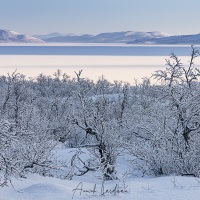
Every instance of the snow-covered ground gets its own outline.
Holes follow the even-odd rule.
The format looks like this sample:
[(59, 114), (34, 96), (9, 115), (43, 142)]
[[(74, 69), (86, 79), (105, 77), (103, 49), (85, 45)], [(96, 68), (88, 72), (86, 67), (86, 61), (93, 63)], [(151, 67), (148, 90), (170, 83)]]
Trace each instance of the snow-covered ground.
[[(191, 177), (177, 177), (169, 176), (171, 177), (149, 178), (134, 178), (126, 182), (127, 187), (123, 192), (113, 191), (118, 183), (116, 182), (109, 182), (104, 184), (104, 192), (109, 189), (109, 192), (101, 196), (101, 192), (102, 186), (101, 181), (84, 179), (84, 181), (80, 180), (71, 181), (67, 180), (62, 180), (54, 178), (44, 177), (37, 175), (32, 174), (23, 180), (13, 180), (13, 187), (6, 187), (0, 189), (0, 200), (65, 200), (76, 199), (74, 200), (85, 199), (110, 199), (115, 200), (119, 199), (128, 200), (134, 199), (139, 200), (200, 200), (200, 179), (196, 179)], [(89, 190), (94, 190), (95, 183), (97, 185), (94, 193)], [(89, 191), (83, 191), (80, 195), (80, 189)], [(73, 190), (77, 188), (76, 192)]]
[(41, 73), (48, 75), (52, 75), (57, 69), (61, 69), (64, 72), (71, 76), (75, 75), (74, 71), (78, 70), (83, 69), (83, 76), (95, 80), (97, 80), (99, 76), (103, 75), (111, 81), (116, 80), (128, 81), (132, 82), (135, 78), (140, 79), (145, 76), (151, 76), (151, 74), (161, 66), (164, 66), (165, 61), (165, 57), (144, 57), (136, 56), (138, 57), (122, 56), (118, 57), (114, 56), (42, 56), (8, 55), (0, 55), (0, 74), (6, 74), (9, 72), (13, 72), (16, 68), (19, 72), (29, 76), (34, 77)]
[[(121, 158), (118, 162), (117, 170), (122, 180), (104, 182), (103, 187), (102, 186), (102, 180), (93, 174), (76, 177), (72, 180), (63, 180), (56, 178), (48, 177), (44, 177), (34, 174), (30, 174), (24, 179), (13, 179), (12, 186), (0, 188), (0, 200), (68, 200), (73, 199), (77, 200), (86, 199), (104, 199), (113, 200), (118, 199), (129, 200), (133, 199), (140, 200), (200, 200), (200, 178), (174, 176), (164, 177), (136, 177), (127, 176), (127, 179), (122, 178), (124, 173), (128, 170), (125, 159)], [(72, 154), (68, 148), (60, 147), (57, 152), (58, 156), (63, 159), (69, 158)]]
[[(166, 68), (165, 61), (166, 57), (162, 56), (103, 56), (46, 56), (42, 56), (12, 55), (0, 55), (0, 74), (6, 75), (9, 71), (11, 73), (17, 69), (18, 72), (23, 74), (29, 77), (35, 77), (39, 74), (42, 73), (46, 75), (52, 75), (57, 69), (61, 69), (63, 73), (67, 73), (69, 76), (74, 77), (75, 75), (74, 71), (79, 71), (77, 70), (83, 69), (83, 77), (92, 79), (97, 80), (102, 74), (110, 81), (118, 80), (127, 82), (134, 83), (134, 78), (140, 81), (144, 77), (150, 77), (154, 71)], [(186, 56), (181, 57), (182, 63), (187, 64), (190, 58)], [(195, 64), (200, 64), (200, 58), (196, 58)]]

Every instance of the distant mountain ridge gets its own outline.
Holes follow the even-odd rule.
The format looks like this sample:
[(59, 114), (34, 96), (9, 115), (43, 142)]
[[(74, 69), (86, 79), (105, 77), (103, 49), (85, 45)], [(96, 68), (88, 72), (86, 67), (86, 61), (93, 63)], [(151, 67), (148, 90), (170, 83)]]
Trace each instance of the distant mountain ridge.
[(12, 31), (4, 29), (0, 29), (0, 43), (39, 43), (44, 42), (43, 40), (33, 37), (29, 36), (25, 34), (21, 34), (14, 31)]
[(46, 37), (43, 34), (42, 39), (47, 42), (59, 42), (64, 43), (64, 42), (68, 43), (72, 42), (70, 43), (127, 43), (132, 41), (136, 39), (139, 40), (143, 40), (155, 38), (165, 37), (169, 37), (170, 35), (165, 33), (154, 31), (156, 32), (138, 32), (130, 31), (127, 31), (123, 32), (114, 32), (102, 33), (95, 35), (86, 34), (80, 35), (75, 35), (71, 34), (53, 37), (49, 37), (49, 33)]
[(85, 34), (81, 35), (77, 35), (71, 34), (45, 38), (45, 35), (43, 38), (46, 42), (71, 43), (118, 43), (137, 44), (168, 44), (190, 44), (188, 45), (195, 44), (200, 44), (200, 34), (182, 35), (170, 35), (166, 33), (156, 31), (152, 32), (139, 32), (129, 31), (126, 31), (122, 32), (112, 32), (102, 33), (95, 35)]
[(56, 32), (44, 35), (40, 35), (30, 36), (12, 31), (4, 29), (0, 29), (0, 43), (45, 43), (43, 42), (52, 43), (114, 43), (137, 44), (147, 44), (151, 45), (156, 44), (154, 45), (165, 44), (173, 45), (180, 44), (200, 44), (200, 34), (182, 35), (170, 35), (166, 33), (156, 31), (152, 32), (139, 32), (131, 31), (113, 32), (109, 32), (101, 33), (96, 35), (86, 34), (80, 35), (70, 34), (66, 34), (66, 35)]
[(191, 45), (192, 44), (200, 44), (200, 34), (195, 34), (193, 35), (178, 35), (166, 37), (156, 38), (142, 39), (138, 39), (127, 43), (130, 44), (170, 44), (187, 44)]

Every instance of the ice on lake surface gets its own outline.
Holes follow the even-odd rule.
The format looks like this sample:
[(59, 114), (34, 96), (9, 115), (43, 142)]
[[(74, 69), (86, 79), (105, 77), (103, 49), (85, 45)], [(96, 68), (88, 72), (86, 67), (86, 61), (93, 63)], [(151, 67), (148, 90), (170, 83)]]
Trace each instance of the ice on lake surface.
[[(110, 44), (83, 44), (76, 45), (70, 44), (63, 45), (55, 44), (27, 45), (12, 45), (0, 44), (0, 55), (83, 55), (88, 56), (88, 55), (111, 56), (166, 56), (175, 51), (177, 55), (182, 56), (188, 56), (191, 50), (190, 46), (185, 45), (181, 46), (177, 46), (149, 45), (142, 45), (138, 46), (136, 45), (114, 44), (116, 45)], [(198, 45), (197, 48), (200, 48)]]
[[(76, 71), (83, 69), (83, 77), (96, 80), (103, 75), (110, 81), (119, 80), (125, 81), (133, 83), (135, 79), (141, 80), (144, 77), (150, 77), (155, 70), (164, 69), (166, 63), (165, 59), (168, 58), (171, 52), (175, 52), (181, 59), (183, 64), (188, 64), (191, 49), (190, 46), (137, 46), (133, 45), (111, 44), (113, 45), (105, 44), (38, 44), (0, 44), (0, 74), (4, 74), (10, 73), (17, 69), (21, 73), (25, 74), (29, 77), (34, 77), (41, 73), (48, 75), (52, 75), (57, 69), (61, 69), (63, 73), (67, 73), (69, 76), (74, 77)], [(200, 60), (198, 57), (195, 64), (200, 64)], [(198, 50), (199, 46), (197, 46)]]

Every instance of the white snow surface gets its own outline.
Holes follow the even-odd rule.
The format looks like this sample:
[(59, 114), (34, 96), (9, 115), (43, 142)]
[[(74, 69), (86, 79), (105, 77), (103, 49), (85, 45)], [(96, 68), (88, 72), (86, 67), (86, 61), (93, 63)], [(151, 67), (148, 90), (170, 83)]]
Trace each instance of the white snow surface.
[[(198, 181), (191, 177), (175, 177), (145, 178), (134, 178), (127, 181), (127, 193), (123, 193), (111, 194), (107, 193), (103, 195), (100, 195), (101, 189), (101, 182), (94, 179), (90, 180), (84, 179), (84, 181), (80, 180), (70, 180), (62, 180), (54, 178), (44, 177), (37, 175), (32, 174), (23, 180), (14, 180), (13, 184), (15, 188), (11, 187), (0, 188), (0, 200), (63, 200), (68, 200), (72, 199), (73, 195), (75, 200), (84, 199), (106, 199), (111, 200), (118, 199), (129, 200), (133, 199), (140, 200), (200, 200), (200, 186), (198, 185)], [(92, 190), (97, 183), (96, 192), (95, 194), (84, 192), (80, 195), (80, 191), (75, 192), (72, 190), (76, 188), (81, 181), (83, 183), (82, 188), (84, 190)], [(113, 190), (117, 182), (111, 181), (104, 185), (105, 190), (109, 189)], [(178, 186), (174, 186), (173, 182), (174, 178), (176, 181)]]
[[(127, 177), (124, 182), (122, 180), (112, 181), (108, 181), (104, 183), (104, 190), (105, 194), (101, 196), (102, 180), (92, 174), (74, 178), (74, 180), (62, 180), (57, 178), (45, 177), (35, 174), (30, 174), (24, 179), (12, 179), (12, 186), (0, 188), (0, 200), (67, 200), (76, 199), (74, 200), (88, 199), (97, 200), (101, 199), (112, 200), (149, 200), (200, 200), (200, 178), (175, 176), (161, 177)], [(118, 162), (117, 169), (119, 177), (122, 177), (124, 173), (129, 169), (125, 159), (121, 158)], [(71, 149), (60, 146), (56, 153), (63, 160), (72, 156)], [(115, 188), (117, 183), (119, 186), (118, 190), (123, 190), (123, 192), (112, 192)], [(84, 190), (80, 195), (80, 191), (74, 191), (76, 188)], [(95, 193), (91, 192), (94, 188), (96, 183)], [(125, 184), (126, 187), (121, 187)]]
[[(141, 82), (143, 77), (150, 77), (156, 70), (160, 70), (165, 68), (165, 56), (122, 56), (118, 57), (112, 56), (53, 56), (46, 55), (44, 56), (20, 55), (0, 55), (0, 71), (2, 75), (7, 75), (8, 72), (11, 73), (17, 69), (18, 72), (23, 74), (29, 77), (35, 77), (42, 73), (45, 75), (53, 75), (57, 69), (63, 70), (61, 71), (67, 74), (71, 77), (75, 77), (74, 71), (79, 71), (77, 70), (83, 69), (83, 77), (93, 79), (91, 80), (97, 81), (103, 74), (105, 78), (112, 82), (115, 80), (127, 82), (133, 84), (135, 79)], [(187, 64), (190, 57), (186, 56), (182, 56), (181, 59), (182, 62)], [(195, 62), (196, 65), (200, 65), (200, 57), (198, 57)]]

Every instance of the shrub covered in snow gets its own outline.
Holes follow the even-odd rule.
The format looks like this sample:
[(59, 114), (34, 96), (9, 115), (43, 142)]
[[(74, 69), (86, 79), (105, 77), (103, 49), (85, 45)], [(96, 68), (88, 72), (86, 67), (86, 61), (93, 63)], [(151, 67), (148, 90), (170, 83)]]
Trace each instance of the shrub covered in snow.
[[(117, 158), (125, 153), (129, 153), (133, 170), (141, 170), (145, 173), (157, 175), (170, 174), (200, 176), (200, 169), (199, 165), (200, 157), (200, 89), (198, 79), (200, 75), (199, 69), (194, 67), (194, 61), (199, 53), (193, 46), (190, 63), (187, 67), (182, 65), (180, 60), (175, 54), (171, 54), (171, 59), (167, 60), (167, 70), (158, 71), (153, 75), (161, 84), (152, 85), (149, 78), (144, 79), (143, 83), (133, 86), (119, 82), (110, 83), (102, 77), (95, 83), (90, 80), (82, 78), (81, 71), (76, 73), (77, 77), (72, 79), (58, 70), (53, 77), (47, 77), (41, 74), (34, 79), (27, 79), (22, 75), (15, 72), (10, 75), (0, 77), (0, 160), (0, 180), (2, 185), (9, 181), (11, 176), (24, 177), (29, 172), (38, 173), (44, 175), (52, 175), (52, 171), (63, 169), (68, 172), (65, 177), (81, 176), (89, 172), (100, 171), (104, 180), (117, 179), (116, 162)], [(62, 143), (68, 148), (77, 148), (76, 152), (68, 163), (60, 163), (52, 153), (55, 149), (56, 145)], [(89, 158), (82, 158), (81, 154), (83, 149), (87, 149), (90, 154)]]

